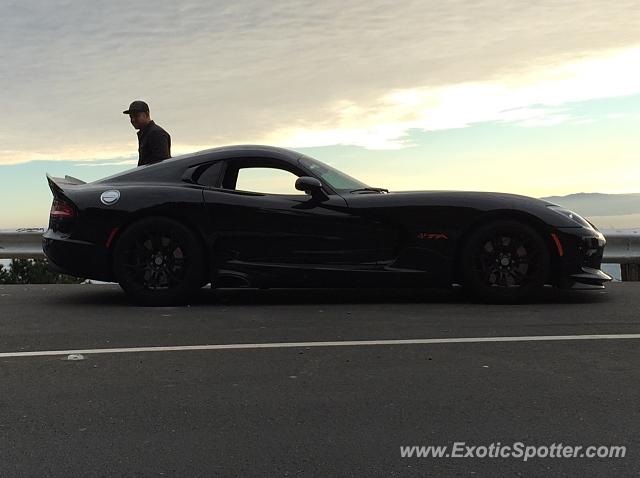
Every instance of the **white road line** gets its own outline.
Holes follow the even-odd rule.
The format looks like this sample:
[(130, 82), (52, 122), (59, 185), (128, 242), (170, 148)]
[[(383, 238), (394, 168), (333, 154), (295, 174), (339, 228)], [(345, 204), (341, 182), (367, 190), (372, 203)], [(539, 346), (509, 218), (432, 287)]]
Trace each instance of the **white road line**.
[(619, 340), (640, 339), (640, 334), (602, 334), (598, 335), (574, 335), (540, 336), (488, 337), (410, 339), (338, 341), (316, 342), (249, 343), (178, 346), (163, 346), (141, 347), (64, 350), (12, 352), (0, 353), (0, 358), (44, 356), (56, 356), (76, 354), (88, 355), (93, 354), (140, 353), (151, 352), (192, 351), (221, 350), (234, 350), (284, 348), (372, 346), (389, 345), (409, 345), (463, 343), (503, 342), (535, 342), (558, 341), (609, 340), (615, 339)]

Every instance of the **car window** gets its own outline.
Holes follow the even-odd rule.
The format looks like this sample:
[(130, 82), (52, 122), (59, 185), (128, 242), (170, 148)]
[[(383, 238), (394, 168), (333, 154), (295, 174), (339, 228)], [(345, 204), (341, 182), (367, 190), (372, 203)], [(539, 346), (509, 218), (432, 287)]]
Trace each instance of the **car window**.
[(270, 167), (245, 167), (239, 169), (235, 189), (238, 190), (271, 194), (304, 195), (304, 192), (295, 189), (295, 182), (298, 176), (288, 171), (282, 169)]
[(339, 192), (345, 192), (356, 189), (369, 187), (367, 185), (356, 179), (328, 165), (308, 156), (302, 155), (299, 160), (299, 163), (310, 171), (324, 183), (329, 185), (330, 187)]

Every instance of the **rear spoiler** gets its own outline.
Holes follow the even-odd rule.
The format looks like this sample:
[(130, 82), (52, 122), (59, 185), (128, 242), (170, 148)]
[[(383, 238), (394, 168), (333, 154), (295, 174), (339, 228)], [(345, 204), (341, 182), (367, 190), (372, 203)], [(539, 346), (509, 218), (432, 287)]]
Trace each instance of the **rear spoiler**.
[(63, 178), (53, 177), (47, 173), (46, 176), (48, 183), (54, 197), (58, 197), (62, 196), (65, 197), (64, 190), (64, 186), (76, 186), (86, 184), (86, 182), (76, 178), (67, 175)]

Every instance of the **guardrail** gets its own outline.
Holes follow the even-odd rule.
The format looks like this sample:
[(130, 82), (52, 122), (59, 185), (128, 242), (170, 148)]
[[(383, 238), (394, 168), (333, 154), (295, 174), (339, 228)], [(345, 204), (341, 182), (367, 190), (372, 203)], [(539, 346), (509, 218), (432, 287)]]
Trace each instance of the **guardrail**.
[[(622, 280), (640, 280), (640, 229), (606, 229), (602, 231), (607, 240), (604, 254), (603, 263), (621, 264)], [(44, 257), (41, 245), (44, 228), (25, 228), (11, 231), (0, 231), (0, 259), (25, 258), (31, 258)]]
[(640, 264), (640, 229), (606, 229), (600, 231), (604, 234), (607, 241), (605, 248), (603, 260), (604, 263), (625, 264), (631, 263), (636, 264)]
[(27, 258), (35, 258), (44, 257), (42, 246), (42, 236), (45, 230), (44, 228), (24, 228), (10, 231), (0, 231), (0, 259)]
[(607, 241), (604, 252), (603, 263), (620, 264), (621, 281), (640, 281), (640, 229), (622, 229), (618, 230), (601, 230)]

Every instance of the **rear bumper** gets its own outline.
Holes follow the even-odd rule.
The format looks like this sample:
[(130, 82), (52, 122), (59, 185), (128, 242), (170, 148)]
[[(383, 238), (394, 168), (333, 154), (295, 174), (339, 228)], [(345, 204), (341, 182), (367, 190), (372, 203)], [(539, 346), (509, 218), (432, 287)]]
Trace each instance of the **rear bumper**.
[(559, 281), (558, 286), (565, 288), (580, 288), (584, 285), (588, 288), (604, 288), (604, 283), (612, 280), (611, 276), (600, 270), (606, 239), (601, 232), (584, 228), (559, 228), (557, 232), (563, 247), (563, 255), (559, 264)]
[(93, 244), (89, 242), (71, 239), (69, 235), (48, 229), (43, 236), (42, 244), (43, 250), (49, 262), (51, 270), (78, 277), (106, 281), (112, 281), (112, 277), (109, 256), (109, 251), (105, 246)]

